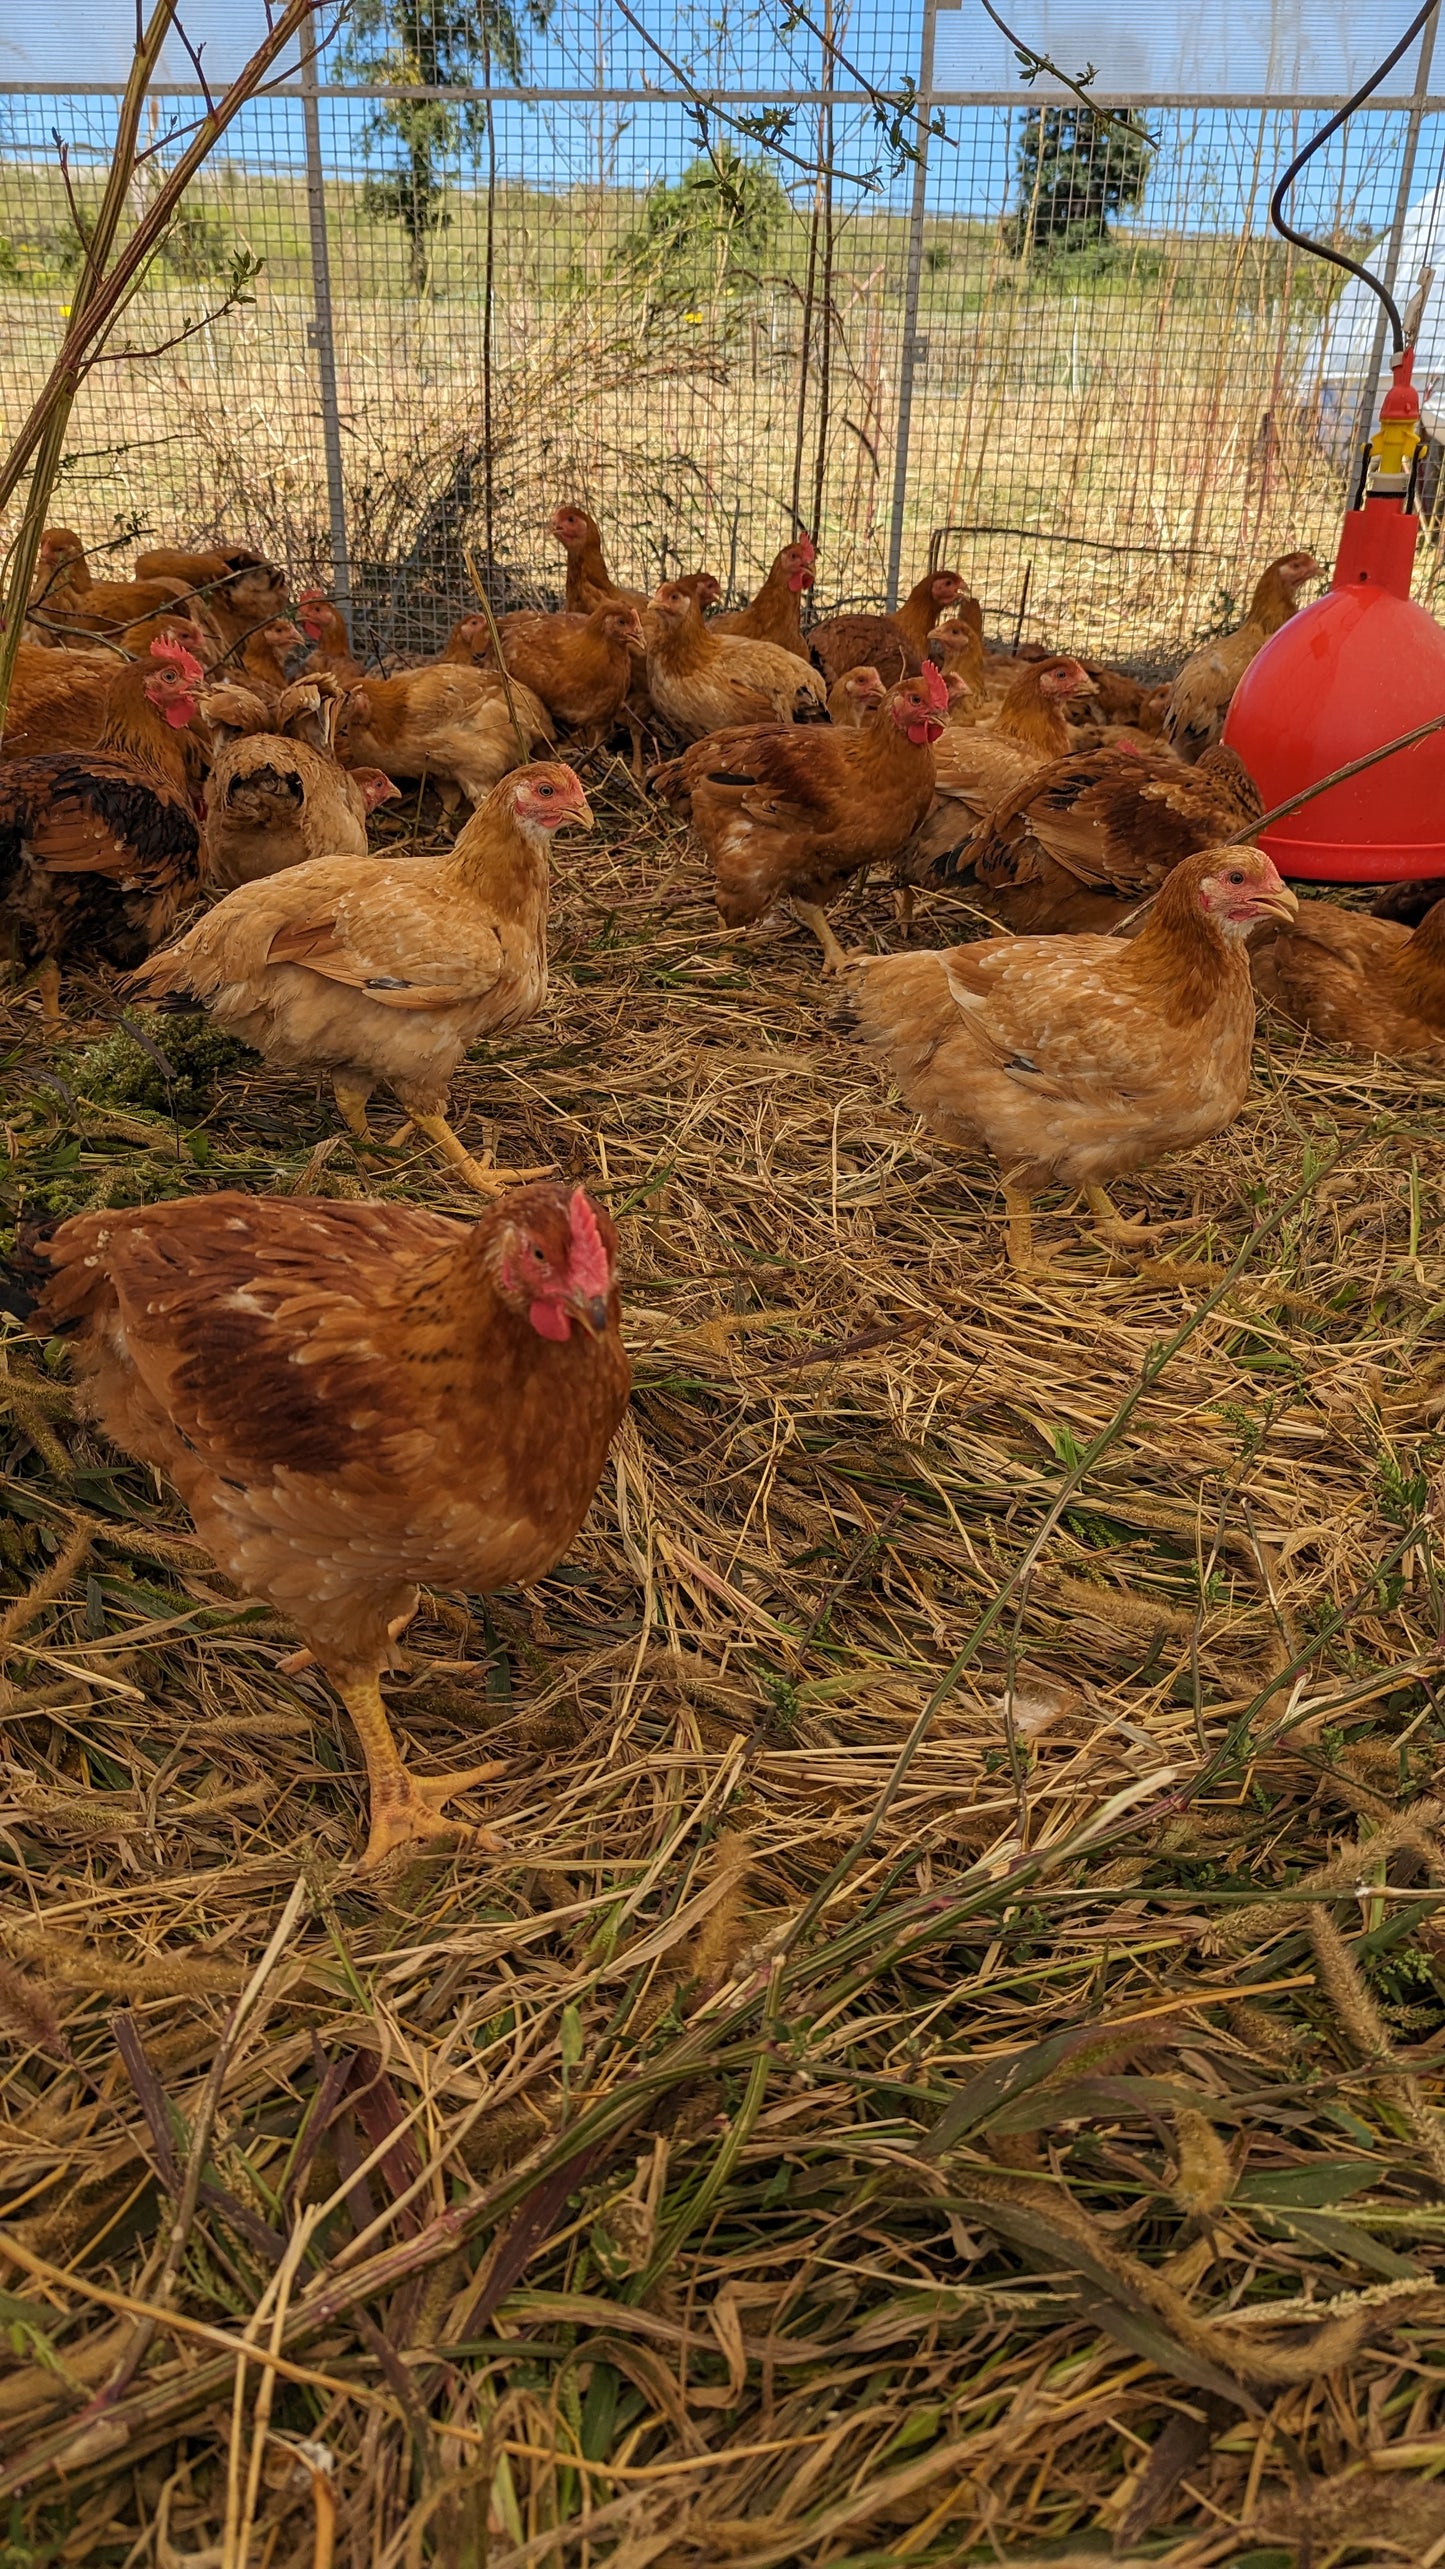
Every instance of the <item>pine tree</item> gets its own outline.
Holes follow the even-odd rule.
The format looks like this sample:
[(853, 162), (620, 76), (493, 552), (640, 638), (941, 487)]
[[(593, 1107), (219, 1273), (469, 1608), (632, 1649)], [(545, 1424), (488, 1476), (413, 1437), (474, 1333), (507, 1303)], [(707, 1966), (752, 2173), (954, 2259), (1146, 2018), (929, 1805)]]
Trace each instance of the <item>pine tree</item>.
[(1150, 136), (1134, 113), (1107, 117), (1079, 104), (1043, 108), (1027, 116), (1017, 151), (1018, 205), (1006, 228), (1011, 251), (1041, 259), (1104, 249), (1110, 242), (1110, 218), (1141, 203), (1154, 157)]

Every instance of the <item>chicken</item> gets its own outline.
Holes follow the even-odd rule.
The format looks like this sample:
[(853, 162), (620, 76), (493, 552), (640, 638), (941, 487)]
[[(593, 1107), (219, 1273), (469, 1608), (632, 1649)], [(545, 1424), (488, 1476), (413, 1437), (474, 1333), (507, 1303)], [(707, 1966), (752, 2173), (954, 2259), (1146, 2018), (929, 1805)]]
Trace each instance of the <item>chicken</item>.
[(620, 601), (641, 610), (648, 602), (643, 592), (619, 587), (608, 570), (596, 521), (577, 505), (563, 504), (553, 514), (550, 531), (563, 547), (567, 559), (565, 605), (568, 612), (590, 614), (597, 606)]
[(1208, 751), (1193, 769), (1166, 755), (1143, 756), (1111, 748), (1072, 754), (1026, 777), (941, 867), (945, 879), (961, 878), (977, 889), (980, 905), (1018, 934), (1106, 933), (1159, 889), (1168, 873), (1186, 856), (1253, 830), (1264, 814), (1263, 800), (1236, 753), (1221, 744)]
[(919, 677), (902, 683), (854, 730), (800, 730), (782, 725), (735, 729), (704, 740), (653, 774), (653, 789), (685, 814), (714, 867), (719, 914), (730, 928), (760, 917), (783, 896), (819, 939), (828, 972), (847, 962), (822, 909), (848, 875), (897, 855), (913, 833), (933, 794), (933, 746), (942, 728), (944, 681), (930, 663)]
[(1168, 876), (1140, 935), (1132, 941), (1102, 937), (990, 939), (944, 951), (852, 959), (845, 1001), (846, 1025), (883, 1060), (910, 1105), (944, 1141), (987, 1148), (1001, 1165), (1013, 1263), (1033, 1267), (1031, 1199), (1052, 1182), (1078, 1187), (1119, 1236), (1138, 1235), (1138, 1226), (1121, 1224), (1104, 1190), (1108, 1181), (1221, 1131), (1240, 1112), (1248, 1091), (1255, 1012), (1245, 940), (1258, 921), (1293, 918), (1298, 905), (1262, 849), (1201, 850)]
[(1297, 551), (1278, 558), (1268, 566), (1257, 583), (1246, 621), (1236, 630), (1202, 646), (1187, 659), (1173, 682), (1163, 728), (1173, 748), (1191, 763), (1219, 739), (1234, 691), (1262, 645), (1296, 613), (1301, 589), (1323, 574), (1325, 567), (1308, 552)]
[(1371, 905), (1372, 915), (1378, 918), (1401, 922), (1410, 927), (1418, 926), (1438, 901), (1445, 897), (1445, 877), (1406, 879), (1392, 883), (1379, 892)]
[(512, 680), (509, 700), (498, 673), (438, 662), (384, 678), (369, 676), (350, 689), (337, 732), (337, 752), (347, 767), (377, 766), (389, 775), (435, 782), (448, 809), (454, 809), (462, 795), (478, 806), (500, 778), (552, 743), (555, 731), (545, 707), (523, 682)]
[(818, 671), (792, 653), (769, 643), (715, 634), (704, 621), (698, 602), (677, 583), (662, 583), (650, 603), (646, 671), (651, 700), (665, 723), (686, 739), (697, 740), (709, 732), (753, 722), (826, 719), (826, 691)]
[(188, 607), (213, 629), (226, 652), (239, 654), (249, 636), (285, 617), (289, 583), (285, 571), (248, 547), (230, 547), (191, 552), (160, 550), (137, 556), (137, 577), (179, 579), (184, 585)]
[[(508, 674), (524, 682), (558, 722), (586, 735), (586, 745), (594, 746), (605, 737), (619, 716), (645, 645), (642, 625), (635, 608), (613, 601), (595, 608), (589, 615), (515, 611), (500, 618), (497, 626)], [(473, 665), (494, 665), (490, 632), (483, 617), (468, 617), (455, 629), (448, 653), (460, 642), (468, 644)]]
[(802, 596), (814, 586), (816, 550), (810, 538), (802, 534), (777, 554), (767, 577), (747, 607), (711, 618), (710, 631), (766, 641), (806, 659), (810, 653), (801, 628), (800, 605)]
[(306, 673), (324, 669), (349, 686), (358, 683), (367, 675), (362, 665), (354, 656), (346, 623), (340, 609), (318, 589), (306, 589), (299, 594), (296, 619), (313, 646), (305, 666)]
[(1445, 1067), (1445, 899), (1438, 900), (1413, 930), (1402, 922), (1345, 910), (1318, 898), (1302, 904), (1291, 926), (1263, 930), (1249, 950), (1257, 993), (1322, 1042), (1363, 1054), (1402, 1061), (1428, 1057), (1435, 1068)]
[(73, 1217), (39, 1249), (50, 1272), (33, 1317), (42, 1335), (70, 1335), (88, 1409), (114, 1443), (172, 1479), (211, 1553), (240, 1590), (290, 1617), (351, 1715), (367, 1768), (371, 1824), (360, 1870), (372, 1873), (397, 1851), (462, 1837), (495, 1853), (496, 1839), (446, 1819), (445, 1804), (501, 1771), (495, 1761), (449, 1775), (417, 1776), (405, 1765), (388, 1723), (379, 1681), (424, 1580), (477, 1596), (543, 1577), (570, 1547), (590, 1504), (629, 1393), (630, 1369), (621, 1342), (614, 1225), (581, 1189), (544, 1184), (515, 1191), (471, 1225), (399, 1204), (257, 1197), (231, 1192)]
[(305, 647), (306, 637), (297, 625), (286, 619), (274, 619), (249, 631), (237, 653), (226, 656), (238, 658), (246, 683), (269, 693), (280, 693), (290, 684), (287, 665), (292, 653)]
[(1068, 658), (1055, 658), (1023, 666), (993, 718), (985, 723), (950, 723), (936, 757), (936, 801), (907, 853), (904, 869), (911, 882), (927, 881), (941, 861), (952, 856), (981, 820), (1040, 769), (1068, 754), (1072, 745), (1063, 707), (1072, 695), (1089, 690), (1090, 682), (1080, 663)]
[(827, 701), (829, 720), (835, 727), (856, 729), (882, 704), (887, 692), (884, 682), (869, 664), (847, 672), (830, 689)]
[(926, 654), (943, 672), (946, 678), (955, 677), (960, 680), (964, 692), (960, 708), (982, 713), (986, 703), (985, 656), (980, 628), (973, 622), (962, 617), (947, 620), (932, 629), (927, 637)]
[(211, 732), (214, 754), (205, 797), (202, 862), (207, 883), (225, 889), (255, 881), (317, 858), (367, 855), (367, 813), (399, 790), (380, 770), (345, 771), (335, 758), (332, 742), (341, 685), (325, 673), (316, 673), (267, 701), (239, 684), (215, 688), (201, 699), (201, 713)]
[(547, 994), (548, 845), (554, 830), (571, 821), (590, 827), (592, 817), (577, 777), (559, 763), (524, 768), (494, 788), (445, 856), (392, 861), (365, 856), (325, 857), (240, 886), (136, 974), (136, 990), (155, 999), (184, 994), (205, 1005), (220, 1024), (280, 1067), (330, 1073), (339, 1110), (361, 1142), (372, 1140), (366, 1106), (376, 1084), (388, 1082), (416, 1127), (479, 1193), (492, 1194), (516, 1173), (481, 1168), (445, 1120), (450, 1080), (466, 1049), (483, 1034), (499, 1034), (535, 1016)]
[(889, 685), (920, 672), (929, 634), (942, 614), (967, 595), (965, 581), (956, 572), (941, 570), (922, 579), (894, 615), (847, 613), (816, 624), (808, 636), (809, 653), (830, 684), (854, 665), (872, 664)]
[(43, 531), (27, 612), (31, 620), (60, 638), (100, 634), (118, 637), (139, 619), (163, 613), (185, 599), (185, 582), (170, 577), (142, 582), (97, 581), (93, 577), (82, 541), (71, 529), (53, 528)]
[[(93, 748), (100, 740), (112, 685), (131, 659), (142, 657), (150, 667), (150, 642), (163, 637), (179, 641), (202, 665), (215, 644), (194, 625), (180, 618), (152, 620), (129, 629), (124, 647), (107, 641), (90, 649), (54, 648), (21, 643), (2, 734), (5, 758), (31, 757), (56, 750)], [(133, 650), (131, 645), (143, 634), (147, 638)]]
[(0, 764), (0, 886), (22, 955), (39, 957), (38, 983), (45, 1023), (52, 1029), (60, 1023), (61, 958), (79, 953), (129, 967), (170, 931), (181, 903), (197, 887), (198, 838), (184, 754), (175, 735), (192, 721), (205, 672), (181, 646), (160, 640), (145, 659), (125, 664), (111, 684), (98, 747), (26, 758)]

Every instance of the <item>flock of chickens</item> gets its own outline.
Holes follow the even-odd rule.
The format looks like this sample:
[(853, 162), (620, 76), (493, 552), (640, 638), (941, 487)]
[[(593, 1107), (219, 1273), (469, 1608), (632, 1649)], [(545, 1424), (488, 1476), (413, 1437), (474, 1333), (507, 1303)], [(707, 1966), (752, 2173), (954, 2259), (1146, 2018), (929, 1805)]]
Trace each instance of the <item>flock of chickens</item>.
[[(460, 1831), (445, 1805), (498, 1770), (416, 1777), (391, 1738), (379, 1682), (424, 1581), (481, 1593), (543, 1574), (581, 1526), (628, 1394), (612, 1224), (582, 1189), (477, 1163), (447, 1120), (450, 1079), (469, 1045), (534, 1017), (546, 997), (550, 858), (557, 831), (593, 820), (574, 768), (548, 755), (562, 732), (581, 756), (626, 732), (639, 780), (648, 739), (677, 744), (646, 779), (708, 858), (724, 925), (741, 929), (787, 903), (817, 935), (851, 1029), (941, 1140), (991, 1151), (1002, 1172), (1014, 1262), (1033, 1267), (1032, 1198), (1056, 1182), (1080, 1190), (1114, 1239), (1149, 1240), (1114, 1211), (1108, 1182), (1223, 1129), (1246, 1100), (1257, 987), (1300, 1026), (1370, 1054), (1445, 1055), (1445, 884), (1410, 887), (1377, 917), (1295, 900), (1253, 838), (1261, 797), (1220, 734), (1234, 685), (1321, 566), (1293, 553), (1264, 571), (1246, 621), (1155, 690), (1093, 660), (986, 647), (980, 608), (955, 570), (930, 571), (895, 615), (844, 614), (803, 629), (816, 551), (798, 535), (745, 610), (717, 615), (720, 585), (702, 571), (641, 596), (611, 579), (596, 521), (567, 505), (551, 521), (568, 563), (565, 612), (463, 616), (438, 658), (377, 673), (359, 665), (335, 603), (303, 590), (292, 622), (286, 573), (246, 548), (142, 554), (132, 581), (100, 581), (68, 530), (45, 534), (0, 757), (0, 868), (16, 959), (35, 969), (45, 1024), (59, 1028), (66, 962), (116, 966), (129, 997), (206, 1011), (278, 1068), (329, 1075), (340, 1112), (364, 1149), (379, 1085), (489, 1208), (473, 1226), (404, 1206), (219, 1195), (75, 1217), (27, 1245), (40, 1331), (73, 1335), (92, 1412), (115, 1441), (171, 1477), (226, 1574), (291, 1617), (350, 1712), (369, 1767), (371, 1824), (364, 1866)], [(445, 855), (370, 853), (366, 820), (402, 779), (431, 782), (463, 823)], [(848, 956), (826, 914), (849, 879), (878, 864), (895, 870), (901, 950)], [(999, 933), (937, 952), (910, 947), (913, 894), (948, 883)]]

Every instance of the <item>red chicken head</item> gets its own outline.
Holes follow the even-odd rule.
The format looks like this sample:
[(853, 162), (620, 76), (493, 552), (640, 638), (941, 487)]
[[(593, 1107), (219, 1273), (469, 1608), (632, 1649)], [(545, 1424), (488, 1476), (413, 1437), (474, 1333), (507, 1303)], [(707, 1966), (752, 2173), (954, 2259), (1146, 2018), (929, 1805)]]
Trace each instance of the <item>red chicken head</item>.
[(1038, 679), (1039, 691), (1043, 696), (1061, 700), (1080, 694), (1092, 692), (1093, 682), (1088, 672), (1079, 661), (1062, 656), (1040, 665)]
[(787, 583), (791, 592), (799, 594), (813, 588), (815, 577), (813, 566), (816, 559), (815, 549), (810, 538), (802, 535), (785, 549), (784, 558), (787, 563)]
[(633, 654), (645, 653), (646, 639), (640, 618), (633, 607), (618, 606), (607, 611), (602, 620), (602, 629), (609, 638), (624, 643)]
[(1199, 906), (1212, 918), (1224, 936), (1232, 941), (1245, 937), (1256, 923), (1269, 918), (1289, 923), (1297, 916), (1299, 905), (1295, 894), (1286, 886), (1266, 851), (1253, 845), (1205, 851), (1175, 871), (1181, 874), (1191, 871)]
[(558, 1343), (569, 1341), (574, 1318), (590, 1338), (601, 1338), (610, 1324), (618, 1236), (608, 1213), (593, 1204), (583, 1189), (547, 1183), (518, 1188), (502, 1200), (487, 1232), (483, 1255), (502, 1300), (515, 1312), (523, 1313), (537, 1335)]
[[(333, 604), (321, 590), (312, 588), (300, 593), (297, 604), (298, 620), (306, 636), (313, 644), (322, 645), (329, 635), (334, 639), (336, 627), (341, 621)], [(340, 647), (346, 649), (346, 638), (343, 626)]]
[(206, 674), (200, 662), (182, 644), (168, 637), (157, 637), (150, 646), (150, 653), (157, 666), (145, 680), (143, 692), (171, 728), (180, 729), (188, 726), (195, 712), (199, 694), (206, 682)]
[(505, 796), (522, 830), (548, 836), (569, 822), (591, 829), (594, 818), (579, 779), (565, 763), (549, 761), (533, 764), (514, 773), (495, 792), (499, 798)]
[(595, 521), (583, 510), (573, 504), (563, 504), (554, 512), (551, 522), (551, 533), (570, 552), (598, 536), (599, 531)]
[(963, 596), (967, 594), (967, 585), (962, 576), (952, 571), (943, 570), (933, 575), (929, 583), (930, 595), (935, 607), (941, 609), (953, 606)]
[(933, 662), (927, 661), (919, 677), (906, 680), (895, 690), (890, 710), (895, 723), (914, 746), (929, 746), (939, 738), (944, 727), (949, 701), (947, 688), (941, 673)]

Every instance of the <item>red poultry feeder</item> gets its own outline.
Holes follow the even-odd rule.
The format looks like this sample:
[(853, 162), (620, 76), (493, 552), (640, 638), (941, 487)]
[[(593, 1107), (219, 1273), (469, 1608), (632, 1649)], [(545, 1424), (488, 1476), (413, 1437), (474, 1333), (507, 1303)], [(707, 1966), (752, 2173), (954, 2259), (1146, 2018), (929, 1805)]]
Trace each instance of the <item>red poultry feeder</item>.
[[(1236, 690), (1222, 736), (1249, 768), (1270, 810), (1349, 762), (1445, 712), (1445, 629), (1408, 595), (1420, 521), (1413, 511), (1415, 467), (1423, 441), (1412, 375), (1413, 350), (1406, 347), (1394, 363), (1394, 383), (1382, 406), (1380, 428), (1370, 442), (1358, 503), (1346, 517), (1330, 591), (1288, 621), (1259, 651)], [(1301, 879), (1369, 883), (1445, 874), (1445, 730), (1313, 798), (1266, 829), (1262, 842), (1283, 874)]]

